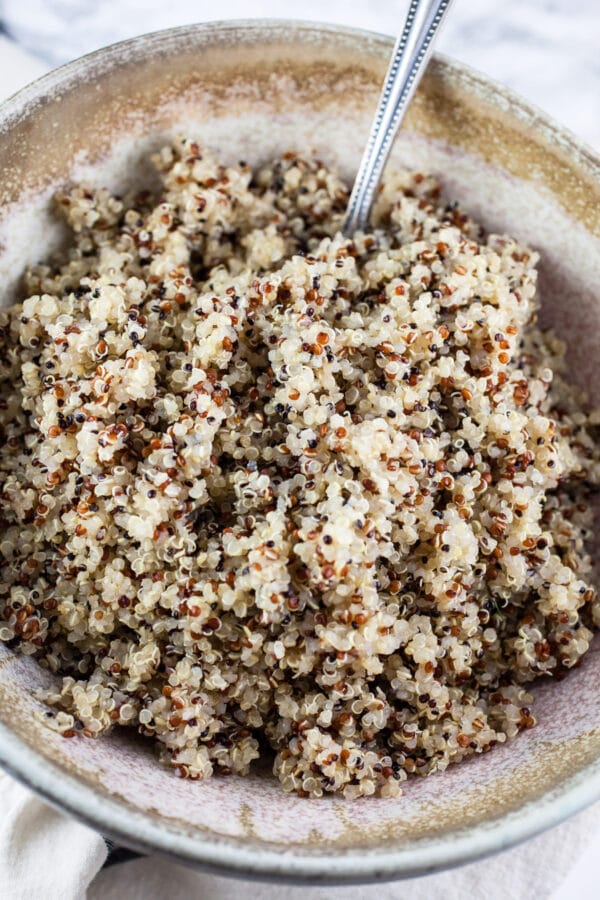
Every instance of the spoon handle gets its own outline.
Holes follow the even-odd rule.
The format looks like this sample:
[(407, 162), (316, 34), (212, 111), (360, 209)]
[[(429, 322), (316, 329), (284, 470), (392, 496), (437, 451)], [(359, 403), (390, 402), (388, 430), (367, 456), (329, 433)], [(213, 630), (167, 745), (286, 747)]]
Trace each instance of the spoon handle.
[(434, 40), (452, 0), (411, 0), (403, 32), (396, 42), (366, 147), (355, 180), (342, 230), (347, 237), (359, 230), (365, 229), (379, 181), (397, 131), (403, 119), (432, 52)]

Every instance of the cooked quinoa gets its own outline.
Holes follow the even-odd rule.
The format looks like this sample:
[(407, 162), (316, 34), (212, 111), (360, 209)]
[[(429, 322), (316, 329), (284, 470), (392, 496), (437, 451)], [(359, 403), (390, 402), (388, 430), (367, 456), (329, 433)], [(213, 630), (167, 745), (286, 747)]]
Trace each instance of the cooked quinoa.
[(587, 498), (600, 476), (595, 434), (600, 416), (585, 411), (582, 398), (563, 381), (563, 345), (536, 327), (536, 253), (508, 237), (489, 235), (444, 198), (435, 179), (405, 172), (389, 177), (377, 203), (373, 232), (344, 239), (339, 232), (348, 190), (331, 169), (289, 154), (253, 172), (244, 162), (227, 168), (192, 142), (181, 140), (153, 157), (162, 188), (125, 198), (79, 185), (56, 200), (73, 236), (63, 258), (27, 271), (24, 301), (1, 314), (0, 491), (0, 637), (61, 677), (57, 689), (46, 692), (48, 723), (68, 737), (95, 737), (119, 725), (134, 728), (157, 745), (161, 759), (181, 777), (200, 778), (215, 772), (245, 774), (260, 753), (274, 753), (274, 771), (285, 790), (312, 797), (324, 794), (395, 796), (408, 774), (425, 775), (493, 747), (535, 724), (527, 685), (537, 677), (564, 673), (585, 655), (600, 617), (585, 543), (592, 527)]

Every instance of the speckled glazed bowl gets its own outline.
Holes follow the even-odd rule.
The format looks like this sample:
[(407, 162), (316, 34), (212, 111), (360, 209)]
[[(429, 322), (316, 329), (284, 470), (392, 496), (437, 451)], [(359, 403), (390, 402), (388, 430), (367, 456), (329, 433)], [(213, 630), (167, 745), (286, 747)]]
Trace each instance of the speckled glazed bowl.
[[(425, 780), (409, 780), (399, 800), (305, 800), (284, 794), (267, 769), (246, 778), (215, 778), (204, 783), (180, 781), (157, 764), (151, 748), (122, 733), (100, 740), (62, 740), (38, 719), (32, 690), (48, 678), (31, 659), (16, 657), (0, 644), (0, 763), (52, 802), (126, 844), (227, 873), (280, 879), (340, 882), (404, 877), (458, 864), (501, 849), (549, 827), (600, 796), (600, 654), (592, 652), (565, 680), (536, 686), (538, 726), (507, 745)], [(318, 25), (261, 22), (216, 24), (161, 33), (108, 48), (48, 75), (7, 102), (0, 111), (0, 282), (7, 301), (25, 262), (42, 257), (60, 238), (47, 217), (48, 198), (55, 187), (81, 175), (116, 187), (120, 181), (147, 176), (138, 159), (171, 133), (182, 130), (217, 149), (226, 159), (258, 161), (287, 148), (314, 151), (352, 178), (392, 45), (390, 38)], [(600, 376), (594, 361), (600, 342), (600, 162), (570, 136), (514, 96), (451, 61), (436, 58), (431, 66), (395, 150), (396, 161), (440, 174), (448, 190), (490, 228), (512, 232), (541, 250), (544, 315), (569, 341), (574, 378), (597, 390)]]

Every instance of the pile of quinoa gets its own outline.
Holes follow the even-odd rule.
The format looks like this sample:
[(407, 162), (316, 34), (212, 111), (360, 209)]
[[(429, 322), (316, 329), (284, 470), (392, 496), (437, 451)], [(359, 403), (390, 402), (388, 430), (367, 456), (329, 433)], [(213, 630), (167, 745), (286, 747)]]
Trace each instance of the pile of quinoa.
[(49, 724), (67, 737), (93, 738), (121, 725), (136, 729), (160, 748), (160, 758), (182, 778), (247, 772), (254, 758), (270, 753), (283, 788), (303, 796), (397, 794), (408, 774), (426, 775), (512, 738), (535, 723), (527, 685), (538, 677), (565, 673), (587, 652), (600, 616), (585, 544), (593, 526), (587, 500), (600, 475), (596, 415), (564, 381), (563, 345), (536, 326), (536, 253), (506, 236), (489, 235), (442, 195), (438, 181), (420, 174), (390, 174), (375, 208), (373, 232), (344, 239), (340, 232), (348, 188), (324, 165), (289, 154), (253, 171), (243, 163), (229, 167), (183, 138), (153, 157), (162, 188), (124, 198), (80, 185), (56, 199), (73, 237), (62, 258), (26, 272), (24, 301), (0, 314), (0, 638), (60, 676), (57, 689), (45, 692)]

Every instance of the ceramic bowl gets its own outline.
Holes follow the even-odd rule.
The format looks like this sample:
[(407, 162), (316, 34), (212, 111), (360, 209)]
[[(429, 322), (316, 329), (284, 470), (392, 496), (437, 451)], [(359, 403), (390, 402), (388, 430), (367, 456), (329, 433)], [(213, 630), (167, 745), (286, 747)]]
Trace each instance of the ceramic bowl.
[[(447, 867), (497, 851), (551, 826), (600, 796), (600, 654), (592, 651), (564, 680), (535, 686), (538, 726), (502, 747), (424, 780), (409, 780), (400, 799), (306, 800), (284, 794), (267, 769), (246, 778), (214, 778), (205, 782), (180, 781), (158, 765), (151, 747), (122, 732), (100, 740), (62, 739), (44, 725), (31, 691), (49, 677), (33, 662), (0, 646), (0, 761), (5, 768), (55, 804), (125, 844), (225, 873), (284, 880), (344, 882), (406, 877)], [(155, 34), (107, 48), (48, 75), (5, 103), (0, 111), (0, 281), (7, 303), (26, 262), (42, 258), (62, 237), (50, 224), (47, 201), (55, 188), (80, 176), (115, 187), (124, 180), (148, 178), (140, 158), (175, 132), (186, 132), (230, 160), (257, 162), (288, 148), (317, 154), (352, 178), (393, 43), (389, 38), (341, 28), (288, 22), (246, 22), (204, 25)], [(438, 57), (432, 62), (395, 149), (393, 162), (440, 174), (447, 191), (492, 230), (508, 231), (540, 250), (543, 315), (568, 341), (572, 378), (597, 390), (600, 385), (595, 359), (600, 339), (600, 161), (574, 138), (512, 94), (450, 60)]]

